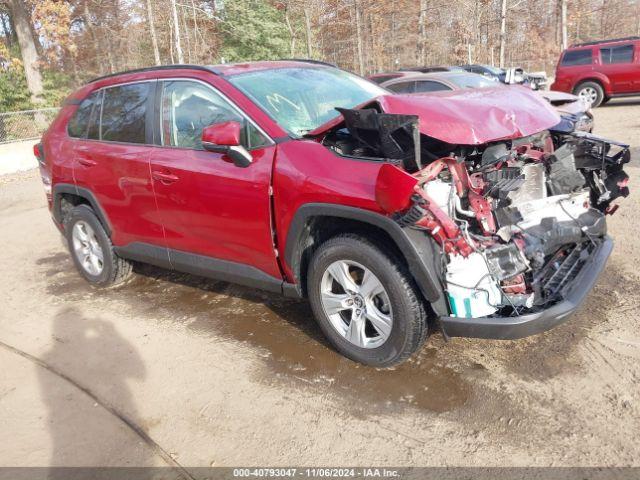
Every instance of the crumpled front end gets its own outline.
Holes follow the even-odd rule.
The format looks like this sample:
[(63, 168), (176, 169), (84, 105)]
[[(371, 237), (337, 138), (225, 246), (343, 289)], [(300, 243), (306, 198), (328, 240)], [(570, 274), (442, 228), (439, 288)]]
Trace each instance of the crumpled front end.
[(421, 230), (439, 244), (441, 251), (441, 285), (449, 310), (439, 312), (445, 333), (451, 336), (469, 336), (489, 338), (517, 338), (547, 329), (566, 318), (579, 304), (594, 284), (612, 248), (611, 240), (607, 236), (605, 215), (615, 213), (618, 198), (628, 196), (628, 177), (622, 167), (631, 159), (627, 145), (582, 132), (570, 133), (548, 130), (522, 137), (476, 144), (455, 144), (419, 133), (418, 118), (407, 114), (396, 115), (371, 109), (342, 111), (346, 124), (328, 134), (323, 141), (330, 148), (342, 155), (384, 159), (376, 187), (376, 198), (382, 209), (404, 228)]

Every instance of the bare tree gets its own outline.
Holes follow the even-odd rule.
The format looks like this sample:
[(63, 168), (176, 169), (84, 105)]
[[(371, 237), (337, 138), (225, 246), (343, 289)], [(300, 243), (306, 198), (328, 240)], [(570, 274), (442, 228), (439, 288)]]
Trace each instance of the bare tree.
[(31, 25), (30, 12), (28, 6), (24, 0), (9, 0), (9, 5), (17, 36), (20, 49), (28, 88), (31, 96), (31, 100), (35, 105), (43, 102), (42, 96), (43, 90), (42, 80), (39, 63), (39, 57), (34, 39)]
[(161, 62), (157, 37), (153, 17), (153, 12), (152, 7), (151, 0), (146, 0), (147, 14), (152, 43), (152, 48), (153, 46), (155, 64), (160, 66)]
[(561, 13), (560, 11), (561, 27), (561, 49), (563, 50), (568, 47), (568, 43), (567, 20), (567, 0), (560, 0), (560, 7)]
[(180, 36), (180, 29), (178, 21), (178, 16), (176, 2), (175, 0), (171, 0), (172, 15), (173, 25), (174, 38), (175, 42), (175, 48), (178, 58), (178, 62), (182, 64), (184, 61), (183, 51), (182, 50)]
[(505, 66), (505, 56), (506, 34), (506, 28), (507, 0), (501, 0), (500, 32), (499, 55), (499, 65), (501, 68)]
[(363, 75), (365, 70), (364, 63), (363, 48), (363, 44), (361, 20), (361, 13), (359, 4), (358, 0), (354, 0), (353, 4), (355, 11), (356, 37), (357, 52), (358, 66), (358, 74)]
[(418, 36), (417, 55), (417, 59), (418, 65), (426, 65), (426, 24), (427, 4), (427, 0), (420, 0), (419, 8), (418, 25)]

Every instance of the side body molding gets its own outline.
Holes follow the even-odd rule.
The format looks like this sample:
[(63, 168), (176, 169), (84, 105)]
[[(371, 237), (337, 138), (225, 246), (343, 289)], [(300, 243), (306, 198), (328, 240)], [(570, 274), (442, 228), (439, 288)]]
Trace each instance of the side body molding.
[(377, 227), (385, 231), (395, 243), (407, 261), (410, 271), (426, 300), (432, 303), (436, 311), (440, 311), (440, 300), (444, 298), (439, 280), (438, 271), (440, 267), (439, 250), (431, 238), (420, 231), (402, 228), (390, 218), (374, 212), (358, 208), (334, 204), (316, 203), (310, 203), (301, 206), (295, 214), (287, 234), (284, 256), (287, 263), (294, 273), (298, 284), (300, 284), (300, 260), (302, 256), (304, 246), (301, 241), (307, 221), (315, 217), (335, 217), (357, 221)]

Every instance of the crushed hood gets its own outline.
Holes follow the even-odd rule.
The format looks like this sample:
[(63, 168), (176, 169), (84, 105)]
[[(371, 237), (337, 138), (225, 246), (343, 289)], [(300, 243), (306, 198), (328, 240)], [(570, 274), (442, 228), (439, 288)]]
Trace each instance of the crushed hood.
[(419, 130), (423, 134), (451, 144), (475, 145), (505, 139), (510, 139), (528, 136), (552, 127), (559, 122), (560, 118), (551, 105), (533, 92), (522, 87), (513, 86), (508, 88), (471, 89), (428, 95), (406, 95), (384, 96), (376, 99), (385, 113), (414, 114), (419, 116)]
[[(391, 114), (416, 115), (419, 117), (419, 127), (420, 133), (450, 144), (474, 145), (506, 139), (513, 139), (531, 135), (552, 127), (560, 122), (560, 118), (553, 108), (544, 98), (527, 88), (516, 86), (505, 88), (499, 86), (482, 89), (473, 89), (425, 94), (385, 95), (356, 108), (365, 108), (373, 106), (377, 103), (383, 112)], [(339, 124), (343, 118), (339, 117), (313, 131), (308, 135), (319, 135)]]

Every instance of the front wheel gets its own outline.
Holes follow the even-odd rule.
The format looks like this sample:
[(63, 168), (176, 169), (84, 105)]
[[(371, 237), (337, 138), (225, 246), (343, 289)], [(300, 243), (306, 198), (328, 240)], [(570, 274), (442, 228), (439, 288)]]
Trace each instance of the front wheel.
[(331, 239), (320, 246), (311, 259), (307, 285), (309, 299), (316, 318), (325, 335), (338, 351), (350, 359), (375, 367), (387, 367), (402, 362), (419, 349), (427, 335), (427, 317), (421, 297), (407, 269), (398, 259), (386, 254), (378, 247), (366, 239), (355, 235), (342, 235)]

